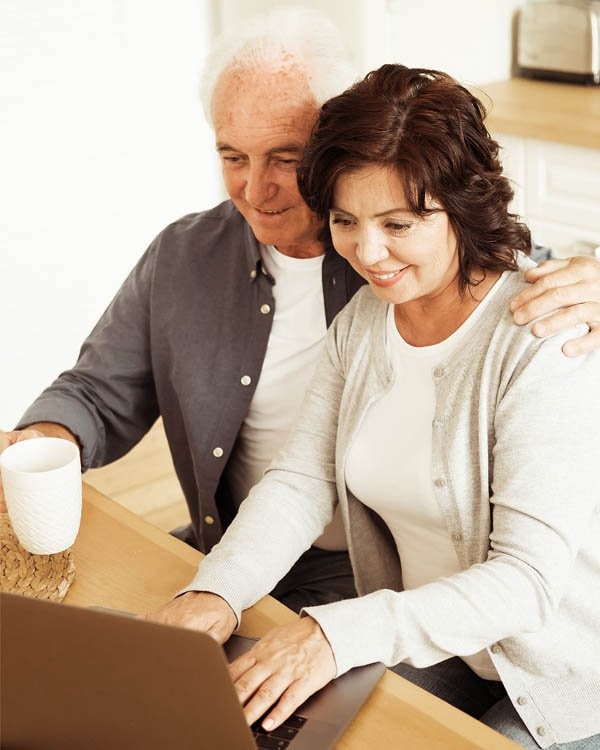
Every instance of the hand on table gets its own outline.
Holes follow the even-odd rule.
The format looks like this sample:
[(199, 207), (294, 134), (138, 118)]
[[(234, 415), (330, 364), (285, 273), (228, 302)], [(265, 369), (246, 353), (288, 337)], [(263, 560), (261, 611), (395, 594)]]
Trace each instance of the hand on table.
[(317, 622), (308, 616), (293, 623), (273, 629), (248, 652), (234, 661), (229, 667), (240, 701), (245, 704), (244, 713), (250, 725), (263, 716), (268, 709), (275, 705), (262, 723), (267, 732), (279, 725), (297, 709), (307, 698), (336, 676), (336, 664), (330, 645)]
[[(23, 430), (16, 430), (8, 432), (0, 431), (0, 453), (9, 446), (17, 442), (27, 439), (43, 437), (43, 433), (35, 429), (28, 428)], [(0, 480), (0, 513), (5, 513), (7, 511), (1, 479)]]
[(191, 591), (184, 594), (168, 602), (157, 610), (144, 616), (145, 619), (165, 624), (178, 626), (205, 632), (221, 644), (229, 638), (237, 626), (237, 618), (232, 609), (222, 597), (208, 592), (195, 592)]
[(590, 256), (577, 256), (562, 260), (549, 260), (526, 272), (525, 278), (533, 283), (511, 301), (511, 309), (515, 322), (519, 325), (523, 325), (542, 315), (549, 316), (533, 324), (532, 332), (537, 336), (545, 337), (580, 323), (586, 323), (591, 331), (584, 336), (566, 342), (563, 347), (564, 354), (568, 356), (578, 356), (600, 348), (600, 261)]

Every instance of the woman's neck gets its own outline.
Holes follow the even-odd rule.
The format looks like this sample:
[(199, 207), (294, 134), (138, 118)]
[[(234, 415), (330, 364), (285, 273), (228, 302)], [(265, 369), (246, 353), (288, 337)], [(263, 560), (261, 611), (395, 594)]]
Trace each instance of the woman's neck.
[(395, 306), (395, 321), (397, 329), (404, 340), (409, 344), (417, 347), (433, 345), (445, 340), (457, 330), (467, 319), (485, 297), (500, 276), (502, 272), (476, 269), (475, 273), (477, 277), (484, 277), (479, 283), (469, 285), (461, 295), (456, 278), (440, 293), (432, 297), (425, 297)]

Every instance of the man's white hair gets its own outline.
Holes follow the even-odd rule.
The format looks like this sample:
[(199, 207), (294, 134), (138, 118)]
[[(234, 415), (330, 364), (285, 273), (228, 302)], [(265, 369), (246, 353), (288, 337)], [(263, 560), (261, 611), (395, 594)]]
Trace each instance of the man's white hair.
[(340, 93), (356, 80), (356, 71), (346, 49), (339, 31), (332, 21), (316, 11), (300, 7), (282, 7), (240, 23), (240, 28), (222, 34), (215, 42), (205, 61), (201, 79), (200, 92), (203, 109), (208, 123), (212, 124), (211, 103), (216, 86), (222, 73), (228, 69), (284, 69), (289, 66), (296, 66), (306, 74), (310, 88), (319, 106), (328, 99)]

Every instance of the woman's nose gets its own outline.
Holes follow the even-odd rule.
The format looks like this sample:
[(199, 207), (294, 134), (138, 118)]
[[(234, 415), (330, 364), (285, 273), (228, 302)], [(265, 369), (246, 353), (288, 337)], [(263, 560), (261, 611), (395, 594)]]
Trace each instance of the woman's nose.
[(385, 242), (385, 239), (377, 228), (366, 227), (361, 232), (358, 239), (357, 256), (363, 266), (368, 267), (375, 265), (389, 255)]

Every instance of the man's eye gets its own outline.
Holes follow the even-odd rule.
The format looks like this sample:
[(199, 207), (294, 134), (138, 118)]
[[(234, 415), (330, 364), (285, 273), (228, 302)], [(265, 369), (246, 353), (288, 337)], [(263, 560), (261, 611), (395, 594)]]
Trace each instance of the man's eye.
[(221, 155), (222, 162), (232, 165), (237, 165), (243, 161), (243, 157), (236, 155)]
[(298, 159), (292, 158), (280, 158), (276, 160), (278, 164), (285, 168), (296, 168), (298, 164)]

